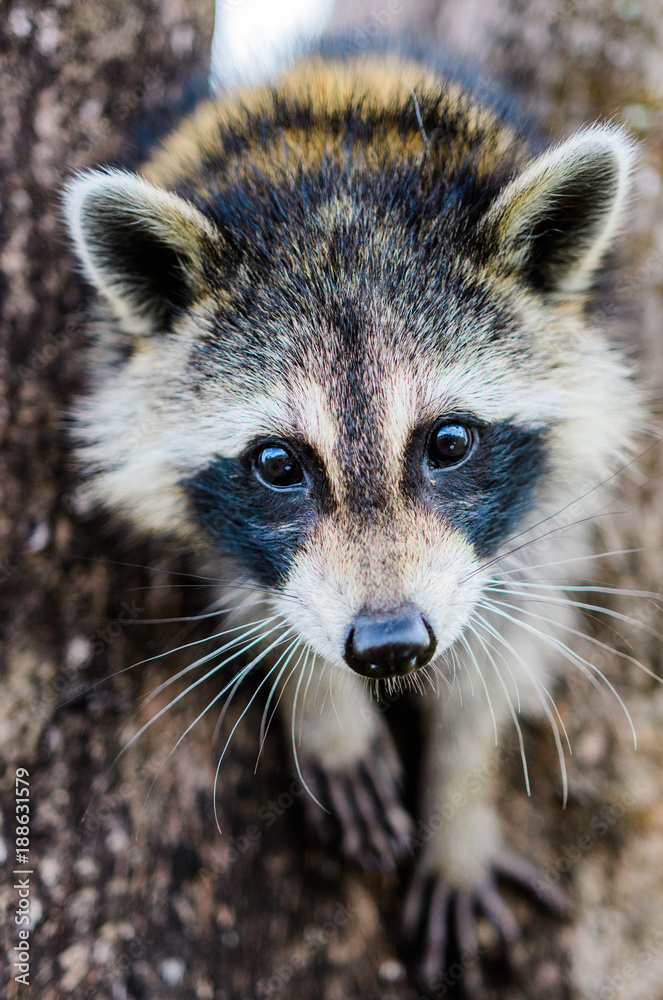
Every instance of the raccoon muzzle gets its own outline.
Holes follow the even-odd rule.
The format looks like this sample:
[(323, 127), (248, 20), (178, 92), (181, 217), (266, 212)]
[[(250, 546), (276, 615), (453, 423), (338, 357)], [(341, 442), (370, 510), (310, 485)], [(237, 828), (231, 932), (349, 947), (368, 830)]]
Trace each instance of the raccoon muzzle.
[(392, 611), (372, 613), (363, 613), (357, 616), (349, 632), (345, 647), (345, 659), (349, 666), (362, 676), (377, 679), (386, 679), (411, 673), (427, 664), (435, 652), (437, 641), (430, 626), (415, 607), (406, 606)]

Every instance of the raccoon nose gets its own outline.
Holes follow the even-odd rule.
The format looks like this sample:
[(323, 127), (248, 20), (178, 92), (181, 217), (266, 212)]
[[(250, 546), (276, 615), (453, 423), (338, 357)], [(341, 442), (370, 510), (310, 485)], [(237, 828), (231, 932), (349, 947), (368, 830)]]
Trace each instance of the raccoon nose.
[(379, 679), (384, 679), (408, 674), (425, 665), (433, 656), (436, 646), (436, 638), (431, 628), (416, 608), (407, 606), (392, 611), (360, 614), (355, 620), (346, 640), (345, 659), (349, 666), (362, 676)]

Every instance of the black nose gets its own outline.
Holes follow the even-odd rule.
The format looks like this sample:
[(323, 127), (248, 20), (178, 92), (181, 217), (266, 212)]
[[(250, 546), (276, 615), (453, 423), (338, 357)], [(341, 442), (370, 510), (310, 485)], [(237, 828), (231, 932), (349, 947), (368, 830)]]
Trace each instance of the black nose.
[(349, 666), (362, 676), (383, 679), (408, 674), (429, 662), (436, 648), (436, 639), (430, 626), (415, 608), (406, 606), (392, 611), (360, 614), (356, 619), (346, 641), (345, 658)]

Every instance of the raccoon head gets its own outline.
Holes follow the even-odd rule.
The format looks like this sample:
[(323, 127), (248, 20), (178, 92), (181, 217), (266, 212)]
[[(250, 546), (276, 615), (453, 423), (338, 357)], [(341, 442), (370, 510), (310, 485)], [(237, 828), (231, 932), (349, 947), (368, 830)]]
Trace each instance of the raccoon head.
[(450, 647), (464, 631), (480, 598), (485, 565), (503, 554), (511, 538), (604, 479), (628, 446), (636, 407), (624, 362), (593, 328), (583, 312), (587, 291), (619, 224), (633, 152), (620, 131), (597, 126), (521, 166), (483, 176), (419, 173), (406, 161), (374, 163), (332, 156), (320, 167), (274, 177), (260, 171), (226, 184), (211, 160), (171, 192), (123, 171), (93, 172), (74, 180), (67, 193), (68, 222), (86, 274), (99, 293), (91, 391), (76, 407), (80, 457), (91, 473), (88, 488), (94, 498), (125, 513), (140, 528), (176, 535), (234, 565), (325, 661), (379, 679), (410, 674)]

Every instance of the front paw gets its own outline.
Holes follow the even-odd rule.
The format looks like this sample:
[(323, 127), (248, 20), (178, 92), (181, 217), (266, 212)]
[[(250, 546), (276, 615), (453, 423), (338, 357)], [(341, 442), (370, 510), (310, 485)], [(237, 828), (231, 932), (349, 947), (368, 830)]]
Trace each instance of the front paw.
[(461, 984), (465, 994), (474, 998), (484, 996), (484, 981), (481, 971), (476, 918), (481, 914), (499, 935), (504, 956), (508, 959), (511, 948), (519, 936), (520, 927), (499, 891), (498, 880), (511, 882), (532, 896), (546, 909), (559, 918), (568, 919), (572, 912), (571, 900), (558, 888), (550, 884), (536, 866), (512, 852), (502, 851), (496, 855), (482, 881), (471, 888), (454, 886), (452, 881), (423, 864), (416, 873), (409, 890), (403, 913), (403, 932), (411, 953), (415, 956), (416, 974), (423, 988), (434, 991)]
[(397, 859), (409, 853), (413, 822), (401, 802), (400, 764), (392, 746), (381, 740), (374, 740), (366, 756), (341, 772), (316, 761), (308, 763), (306, 770), (307, 783), (316, 800), (308, 797), (306, 805), (309, 821), (322, 840), (340, 839), (341, 850), (346, 857), (366, 869), (376, 867), (383, 872), (395, 871)]

